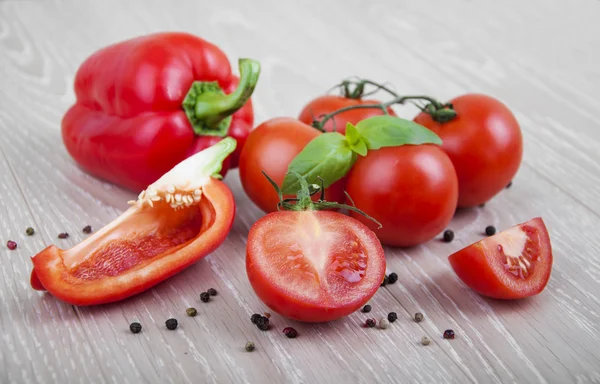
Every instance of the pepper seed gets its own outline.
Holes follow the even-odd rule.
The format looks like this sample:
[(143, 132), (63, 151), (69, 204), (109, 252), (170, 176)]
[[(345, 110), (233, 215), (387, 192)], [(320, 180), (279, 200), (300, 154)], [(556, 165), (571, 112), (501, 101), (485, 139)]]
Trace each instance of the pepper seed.
[(430, 340), (427, 336), (423, 336), (421, 339), (421, 344), (426, 346), (430, 344)]
[(248, 341), (245, 346), (245, 350), (248, 352), (251, 352), (255, 350), (255, 344), (253, 342), (249, 341)]
[(92, 229), (90, 225), (88, 225), (86, 226), (82, 229), (82, 232), (85, 234), (90, 234), (92, 231)]
[(28, 227), (26, 230), (26, 235), (28, 236), (32, 236), (35, 232), (33, 228), (32, 227)]
[(193, 317), (197, 315), (197, 311), (196, 308), (191, 307), (186, 310), (186, 314), (191, 317)]
[(178, 325), (178, 321), (175, 319), (173, 318), (166, 320), (165, 324), (167, 328), (167, 329), (171, 330), (175, 330), (176, 329)]
[(424, 317), (422, 313), (418, 312), (416, 314), (415, 312), (414, 318), (415, 322), (418, 322), (416, 323), (423, 321)]
[(69, 237), (69, 234), (65, 232), (63, 233), (59, 233), (58, 236), (59, 239), (65, 239)]

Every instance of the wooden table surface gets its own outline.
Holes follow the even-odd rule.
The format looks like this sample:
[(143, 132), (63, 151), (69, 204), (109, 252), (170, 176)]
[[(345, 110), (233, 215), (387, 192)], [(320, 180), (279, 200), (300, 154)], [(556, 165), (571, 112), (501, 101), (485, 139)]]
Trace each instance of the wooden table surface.
[[(539, 383), (600, 383), (600, 191), (600, 101), (597, 96), (600, 85), (600, 2), (593, 0), (565, 1), (341, 1), (272, 2), (262, 1), (48, 1), (7, 0), (0, 2), (0, 358), (0, 383), (79, 383), (282, 382)], [(77, 308), (29, 288), (30, 257), (53, 242), (66, 249), (83, 240), (82, 226), (102, 227), (123, 211), (132, 194), (83, 173), (66, 153), (60, 137), (60, 119), (74, 100), (73, 81), (76, 69), (87, 56), (101, 47), (126, 38), (161, 30), (189, 31), (221, 46), (234, 64), (238, 57), (254, 57), (262, 63), (262, 75), (254, 96), (256, 124), (275, 116), (296, 116), (307, 100), (324, 93), (340, 80), (355, 75), (393, 84), (401, 94), (429, 94), (443, 100), (468, 92), (483, 92), (503, 100), (514, 112), (524, 132), (524, 160), (513, 184), (482, 208), (460, 211), (449, 226), (456, 231), (456, 240), (448, 244), (436, 239), (413, 249), (386, 249), (388, 272), (398, 272), (399, 282), (380, 289), (370, 303), (377, 317), (396, 310), (400, 319), (387, 330), (361, 328), (365, 315), (357, 312), (340, 321), (315, 325), (295, 323), (273, 314), (273, 330), (263, 333), (249, 322), (250, 314), (267, 310), (253, 293), (245, 273), (245, 241), (249, 228), (262, 214), (244, 194), (236, 171), (224, 179), (234, 192), (238, 209), (233, 229), (219, 249), (179, 275), (134, 298), (112, 305)], [(483, 229), (490, 224), (502, 229), (541, 215), (550, 230), (555, 262), (551, 280), (543, 293), (527, 300), (502, 302), (483, 298), (465, 287), (449, 267), (447, 255), (481, 238)], [(208, 305), (199, 302), (199, 293), (212, 286), (220, 292)], [(301, 333), (297, 339), (286, 339), (280, 329), (291, 324)], [(163, 323), (170, 317), (179, 318), (179, 329), (169, 332)], [(139, 320), (144, 328), (140, 334), (131, 334), (128, 324)], [(417, 110), (402, 106), (396, 113), (411, 119)], [(455, 341), (444, 340), (441, 333), (451, 327), (457, 334)], [(200, 310), (195, 319), (184, 315), (190, 305)], [(409, 319), (418, 310), (426, 316), (421, 324)], [(247, 340), (256, 342), (256, 352), (244, 352)], [(433, 340), (426, 348), (418, 342), (424, 334)], [(10, 238), (19, 244), (12, 252), (4, 244)], [(33, 238), (24, 234), (28, 225), (37, 229)], [(72, 234), (67, 240), (57, 240), (59, 231)]]

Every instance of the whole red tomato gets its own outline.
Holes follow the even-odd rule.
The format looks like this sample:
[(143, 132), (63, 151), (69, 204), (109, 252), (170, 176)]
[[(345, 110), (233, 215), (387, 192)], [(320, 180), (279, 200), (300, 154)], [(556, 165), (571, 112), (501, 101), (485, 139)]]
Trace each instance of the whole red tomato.
[[(240, 178), (243, 188), (251, 200), (260, 208), (267, 213), (277, 211), (278, 195), (273, 187), (262, 173), (263, 170), (274, 182), (281, 186), (290, 163), (297, 154), (313, 139), (319, 135), (319, 131), (293, 118), (282, 117), (270, 119), (254, 129), (247, 138), (241, 153), (239, 163)], [(341, 203), (344, 199), (343, 186), (345, 179), (341, 179), (326, 189), (325, 200)], [(319, 197), (315, 194), (314, 199)], [(285, 197), (295, 197), (290, 195)]]
[[(355, 99), (342, 96), (330, 95), (326, 95), (315, 98), (304, 107), (299, 116), (299, 120), (310, 126), (314, 120), (319, 120), (321, 116), (325, 115), (346, 107), (373, 104), (379, 104), (381, 101), (373, 100)], [(347, 111), (336, 115), (325, 123), (324, 130), (330, 132), (334, 130), (343, 134), (345, 133), (347, 123), (357, 124), (360, 121), (372, 116), (384, 115), (382, 109), (378, 108), (362, 108)], [(395, 116), (394, 111), (388, 108), (388, 114)]]
[(378, 229), (377, 224), (355, 212), (349, 213), (355, 218), (361, 221), (374, 231), (383, 244), (402, 247), (414, 246), (431, 239), (446, 227), (452, 218), (456, 208), (458, 192), (458, 183), (453, 166), (449, 158), (438, 145), (406, 145), (394, 147), (386, 147), (371, 151), (364, 157), (359, 157), (347, 177), (346, 190), (357, 207), (380, 222), (383, 227)]
[(423, 112), (415, 117), (414, 121), (434, 131), (443, 141), (442, 147), (451, 159), (457, 174), (459, 185), (458, 207), (472, 207), (486, 202), (504, 188), (514, 177), (520, 165), (522, 158), (522, 135), (518, 122), (511, 112), (503, 103), (489, 96), (478, 94), (468, 94), (455, 98), (449, 102), (457, 113), (457, 117), (447, 122), (442, 123), (434, 121), (431, 115)]

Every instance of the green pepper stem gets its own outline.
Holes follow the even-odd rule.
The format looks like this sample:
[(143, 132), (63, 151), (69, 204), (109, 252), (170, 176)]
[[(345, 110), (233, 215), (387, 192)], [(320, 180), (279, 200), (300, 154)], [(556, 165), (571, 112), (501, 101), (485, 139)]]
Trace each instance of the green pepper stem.
[(197, 98), (195, 109), (195, 117), (200, 120), (203, 120), (208, 128), (216, 128), (224, 119), (243, 107), (251, 96), (257, 84), (260, 72), (260, 65), (257, 61), (250, 59), (239, 59), (240, 83), (234, 92), (228, 95), (221, 95), (213, 93), (204, 93)]

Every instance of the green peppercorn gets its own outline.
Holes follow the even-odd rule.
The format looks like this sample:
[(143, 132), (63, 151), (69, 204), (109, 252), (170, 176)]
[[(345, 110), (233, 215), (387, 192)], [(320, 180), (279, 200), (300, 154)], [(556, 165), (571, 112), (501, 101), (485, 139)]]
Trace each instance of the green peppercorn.
[(130, 324), (130, 330), (131, 332), (136, 334), (140, 332), (141, 332), (142, 328), (141, 324), (138, 322), (134, 322)]
[(210, 299), (210, 294), (207, 292), (202, 292), (200, 295), (200, 300), (205, 303), (207, 303)]
[(191, 317), (193, 317), (197, 315), (197, 311), (196, 308), (191, 307), (186, 310), (186, 314)]
[(175, 319), (173, 318), (166, 320), (165, 324), (167, 328), (167, 329), (171, 330), (175, 330), (176, 329), (178, 325), (178, 321)]
[(255, 344), (253, 342), (249, 341), (248, 341), (245, 346), (245, 350), (248, 352), (251, 352), (255, 350)]
[(211, 296), (216, 296), (217, 294), (217, 293), (216, 289), (212, 288), (209, 288), (207, 291), (207, 293)]
[(29, 236), (32, 236), (35, 232), (33, 228), (32, 227), (28, 227), (26, 230), (26, 234)]
[(423, 321), (424, 317), (422, 313), (418, 312), (416, 314), (415, 312), (414, 318), (415, 322), (419, 322)]

